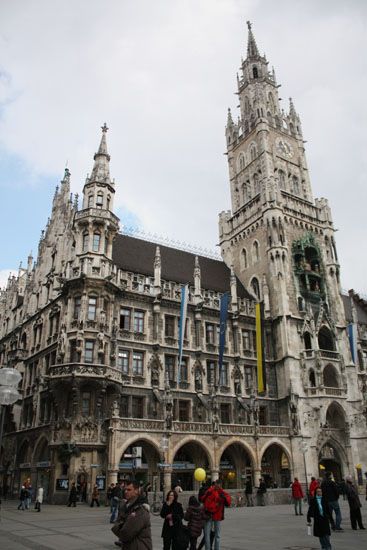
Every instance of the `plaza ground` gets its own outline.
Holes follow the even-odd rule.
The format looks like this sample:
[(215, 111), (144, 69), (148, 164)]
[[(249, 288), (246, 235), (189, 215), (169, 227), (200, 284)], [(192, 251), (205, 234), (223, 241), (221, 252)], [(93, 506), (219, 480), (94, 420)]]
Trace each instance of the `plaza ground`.
[[(2, 505), (0, 528), (0, 549), (5, 550), (22, 550), (26, 549), (55, 550), (113, 549), (115, 538), (110, 529), (107, 507), (94, 508), (81, 504), (74, 508), (63, 506), (44, 505), (41, 513), (35, 512), (33, 508), (29, 511), (17, 511), (17, 501), (7, 501)], [(292, 505), (287, 505), (247, 508), (235, 508), (226, 510), (226, 518), (222, 525), (222, 539), (221, 550), (315, 550), (319, 548), (318, 538), (307, 536), (306, 516), (295, 517)], [(361, 550), (367, 548), (367, 531), (353, 531), (350, 526), (348, 505), (341, 501), (344, 532), (332, 535), (333, 550)], [(162, 524), (161, 518), (152, 516), (153, 549), (162, 550), (162, 540), (160, 536)], [(367, 526), (367, 502), (363, 500), (362, 515)]]

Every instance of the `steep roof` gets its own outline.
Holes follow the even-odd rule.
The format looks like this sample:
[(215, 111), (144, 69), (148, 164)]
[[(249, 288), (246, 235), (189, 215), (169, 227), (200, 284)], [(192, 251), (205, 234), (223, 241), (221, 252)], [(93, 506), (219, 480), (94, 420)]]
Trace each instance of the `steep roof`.
[[(367, 324), (367, 305), (366, 301), (362, 299), (357, 295), (353, 293), (352, 297), (356, 309), (358, 321), (361, 324)], [(352, 322), (351, 298), (349, 295), (342, 294), (342, 296), (344, 307), (347, 322)]]
[[(154, 262), (156, 247), (159, 246), (161, 257), (161, 273), (162, 279), (182, 283), (194, 283), (195, 254), (166, 246), (159, 245), (155, 243), (118, 233), (114, 241), (113, 248), (113, 262), (121, 269), (149, 276), (154, 276)], [(212, 259), (198, 255), (201, 272), (201, 285), (203, 289), (216, 291), (221, 293), (230, 291), (230, 270), (223, 261)], [(237, 280), (237, 292), (239, 297), (253, 299), (238, 279)]]

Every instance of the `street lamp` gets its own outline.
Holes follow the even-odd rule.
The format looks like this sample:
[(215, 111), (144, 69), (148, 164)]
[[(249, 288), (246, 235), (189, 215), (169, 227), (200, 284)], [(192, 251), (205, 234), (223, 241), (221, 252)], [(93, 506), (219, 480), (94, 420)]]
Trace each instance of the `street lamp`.
[(302, 440), (299, 445), (300, 451), (302, 452), (303, 456), (304, 466), (304, 470), (306, 486), (306, 492), (307, 498), (309, 501), (309, 497), (308, 484), (307, 476), (306, 457), (305, 459), (306, 452), (308, 448), (308, 444), (303, 440)]
[(5, 367), (0, 369), (0, 405), (1, 409), (0, 432), (0, 450), (1, 448), (2, 438), (3, 432), (3, 428), (5, 413), (5, 406), (14, 404), (21, 396), (17, 389), (17, 387), (21, 379), (21, 374), (16, 369), (12, 368)]

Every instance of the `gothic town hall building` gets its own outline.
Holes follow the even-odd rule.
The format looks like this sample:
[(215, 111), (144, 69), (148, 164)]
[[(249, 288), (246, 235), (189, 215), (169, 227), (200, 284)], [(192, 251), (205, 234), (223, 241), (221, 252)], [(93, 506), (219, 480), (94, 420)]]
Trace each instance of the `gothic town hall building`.
[[(16, 495), (24, 480), (30, 478), (34, 487), (42, 484), (50, 502), (64, 502), (72, 480), (89, 491), (96, 481), (101, 487), (129, 475), (168, 487), (178, 478), (185, 490), (196, 489), (192, 471), (201, 466), (214, 478), (221, 476), (227, 489), (243, 487), (245, 477), (250, 475), (256, 483), (261, 474), (268, 483), (286, 487), (294, 474), (303, 481), (327, 468), (338, 478), (367, 466), (367, 303), (352, 291), (343, 296), (331, 211), (326, 198), (314, 199), (307, 167), (301, 121), (291, 100), (288, 114), (280, 108), (276, 75), (268, 70), (268, 60), (260, 54), (249, 23), (247, 54), (237, 81), (240, 115), (236, 123), (229, 110), (225, 132), (232, 208), (219, 214), (219, 238), (222, 260), (205, 257), (119, 232), (119, 220), (114, 212), (114, 197), (118, 187), (111, 178), (105, 125), (92, 170), (84, 185), (81, 209), (70, 197), (70, 174), (67, 169), (54, 197), (51, 216), (40, 241), (35, 263), (30, 255), (26, 268), (20, 268), (17, 276), (10, 277), (0, 301), (0, 366), (15, 366), (22, 374), (20, 402), (5, 409), (0, 468), (1, 483)], [(264, 303), (266, 393), (257, 393), (256, 369), (255, 302)], [(223, 370), (218, 381), (219, 307), (222, 293), (230, 292)], [(182, 362), (178, 374), (178, 328), (181, 284), (190, 282)], [(356, 329), (356, 345), (353, 354), (348, 337), (348, 326)]]

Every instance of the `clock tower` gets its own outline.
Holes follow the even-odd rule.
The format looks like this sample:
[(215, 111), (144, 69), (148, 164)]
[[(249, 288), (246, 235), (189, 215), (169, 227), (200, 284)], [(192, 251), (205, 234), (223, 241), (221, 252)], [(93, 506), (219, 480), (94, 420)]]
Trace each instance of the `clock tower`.
[[(248, 42), (246, 59), (241, 62), (241, 74), (237, 76), (237, 93), (239, 100), (239, 117), (235, 120), (229, 108), (225, 130), (232, 210), (219, 213), (219, 240), (223, 259), (257, 300), (263, 302), (272, 351), (267, 357), (267, 369), (275, 371), (281, 419), (287, 413), (295, 435), (312, 438), (303, 420), (310, 412), (310, 395), (315, 397), (313, 404), (319, 406), (316, 424), (327, 423), (327, 412), (332, 402), (340, 407), (341, 425), (347, 426), (348, 400), (359, 399), (358, 378), (351, 358), (339, 278), (339, 266), (334, 237), (335, 231), (327, 199), (313, 199), (306, 158), (300, 118), (290, 98), (287, 112), (281, 108), (279, 89), (274, 69), (270, 70), (266, 56), (260, 54), (251, 26), (248, 21)], [(317, 462), (320, 458), (322, 438), (309, 443), (319, 448), (313, 455), (313, 472), (317, 473)], [(341, 454), (347, 448), (350, 434), (345, 431), (337, 445)], [(298, 419), (290, 419), (297, 409)], [(288, 402), (288, 411), (282, 410), (283, 405)], [(334, 398), (325, 398), (328, 391)], [(352, 460), (351, 455), (345, 461)]]

